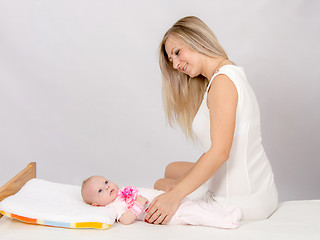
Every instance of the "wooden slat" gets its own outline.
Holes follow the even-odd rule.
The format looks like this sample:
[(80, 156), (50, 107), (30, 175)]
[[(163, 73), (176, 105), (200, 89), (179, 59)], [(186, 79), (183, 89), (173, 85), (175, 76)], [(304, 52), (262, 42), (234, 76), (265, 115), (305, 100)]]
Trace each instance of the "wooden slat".
[[(16, 193), (23, 187), (25, 183), (31, 179), (36, 177), (36, 162), (31, 162), (20, 172), (0, 188), (0, 201)], [(0, 217), (2, 216), (0, 213)]]

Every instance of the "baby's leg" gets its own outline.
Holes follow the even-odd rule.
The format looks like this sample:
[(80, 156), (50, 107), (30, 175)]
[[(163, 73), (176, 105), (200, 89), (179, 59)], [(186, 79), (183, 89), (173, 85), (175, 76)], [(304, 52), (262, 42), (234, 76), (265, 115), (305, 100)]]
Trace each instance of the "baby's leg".
[(233, 208), (231, 209), (219, 207), (214, 206), (206, 202), (202, 201), (193, 201), (185, 198), (182, 202), (179, 208), (174, 216), (168, 224), (183, 224), (198, 225), (214, 227), (221, 228), (237, 228), (239, 225), (239, 221), (241, 220), (242, 214), (241, 210), (238, 208)]

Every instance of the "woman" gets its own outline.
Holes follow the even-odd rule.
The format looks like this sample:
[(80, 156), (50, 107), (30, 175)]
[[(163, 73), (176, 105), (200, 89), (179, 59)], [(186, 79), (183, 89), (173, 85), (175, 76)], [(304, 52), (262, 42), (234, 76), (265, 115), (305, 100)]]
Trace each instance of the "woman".
[(176, 211), (182, 199), (208, 181), (208, 190), (204, 198), (208, 202), (218, 207), (240, 207), (243, 212), (243, 220), (250, 220), (266, 219), (277, 209), (278, 197), (272, 170), (261, 143), (260, 120), (259, 109), (256, 98), (246, 79), (243, 69), (231, 62), (213, 33), (206, 24), (196, 17), (186, 17), (181, 19), (170, 28), (165, 35), (160, 45), (160, 66), (163, 77), (163, 100), (169, 123), (176, 121), (188, 137), (196, 137), (204, 147), (205, 152), (196, 163), (176, 162), (169, 164), (166, 169), (164, 178), (158, 180), (155, 184), (155, 189), (167, 191), (155, 199), (150, 205), (146, 218), (147, 222), (157, 224), (166, 224)]

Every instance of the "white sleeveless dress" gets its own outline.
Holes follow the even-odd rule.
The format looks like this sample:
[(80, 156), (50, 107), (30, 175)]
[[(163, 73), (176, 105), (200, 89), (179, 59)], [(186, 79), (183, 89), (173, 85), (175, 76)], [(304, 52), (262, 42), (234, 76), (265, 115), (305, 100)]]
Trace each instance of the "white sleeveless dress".
[(225, 65), (213, 76), (204, 95), (202, 103), (193, 121), (192, 129), (201, 144), (207, 152), (211, 146), (210, 131), (210, 119), (209, 110), (207, 106), (207, 92), (214, 78), (219, 74), (223, 74), (229, 77), (236, 87), (238, 94), (238, 101), (236, 113), (236, 120), (234, 136), (231, 151), (228, 159), (219, 169), (208, 182), (208, 190), (205, 198), (209, 202), (216, 205), (224, 207), (240, 207), (243, 212), (243, 220), (251, 220), (266, 219), (276, 210), (278, 203), (278, 195), (274, 181), (274, 177), (272, 169), (261, 142), (262, 142), (260, 127), (260, 113), (256, 97), (246, 78), (243, 68), (238, 66), (230, 65)]

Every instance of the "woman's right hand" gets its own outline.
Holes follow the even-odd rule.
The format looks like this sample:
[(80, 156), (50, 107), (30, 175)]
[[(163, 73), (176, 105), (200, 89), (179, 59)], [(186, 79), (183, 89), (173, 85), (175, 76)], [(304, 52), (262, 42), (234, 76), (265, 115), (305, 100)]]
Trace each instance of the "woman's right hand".
[(155, 198), (150, 205), (147, 212), (145, 219), (146, 222), (154, 224), (167, 224), (171, 219), (177, 210), (180, 204), (181, 198), (172, 190), (170, 191), (162, 194)]

